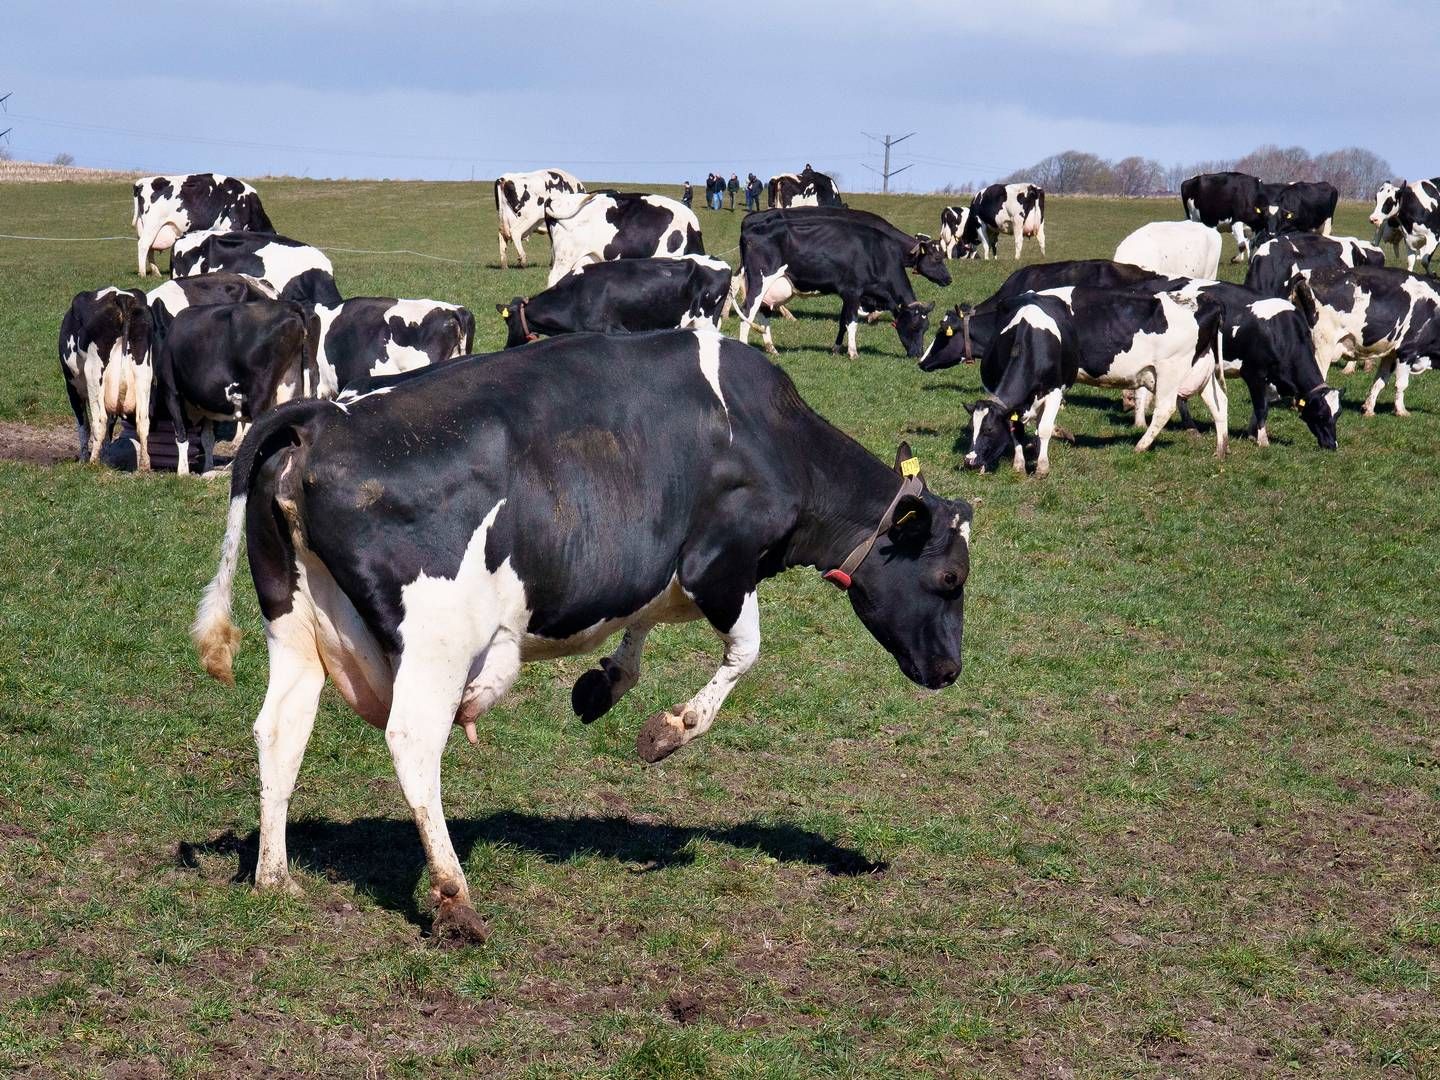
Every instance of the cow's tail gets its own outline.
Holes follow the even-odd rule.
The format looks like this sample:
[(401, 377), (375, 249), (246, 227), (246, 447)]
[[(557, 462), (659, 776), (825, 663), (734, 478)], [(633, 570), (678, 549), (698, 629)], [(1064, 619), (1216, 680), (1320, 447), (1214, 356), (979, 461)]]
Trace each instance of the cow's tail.
[[(232, 467), (230, 502), (218, 569), (204, 591), (190, 634), (202, 665), (215, 680), (233, 686), (233, 661), (242, 638), (232, 619), (232, 594), (242, 541), (246, 539), (247, 503), (264, 466), (272, 459), (311, 443), (317, 418), (322, 412), (336, 408), (332, 403), (310, 399), (287, 403), (263, 416), (249, 431), (239, 450)], [(252, 549), (252, 568), (257, 574), (270, 570), (277, 579), (293, 579), (293, 565), (265, 567), (255, 564), (261, 560), (295, 562), (289, 535), (280, 535), (281, 525), (279, 512), (262, 515), (257, 521), (257, 529), (276, 533)]]
[(471, 355), (474, 349), (475, 321), (473, 313), (466, 307), (457, 305), (453, 310), (452, 314), (457, 324), (457, 346), (460, 351), (454, 355)]

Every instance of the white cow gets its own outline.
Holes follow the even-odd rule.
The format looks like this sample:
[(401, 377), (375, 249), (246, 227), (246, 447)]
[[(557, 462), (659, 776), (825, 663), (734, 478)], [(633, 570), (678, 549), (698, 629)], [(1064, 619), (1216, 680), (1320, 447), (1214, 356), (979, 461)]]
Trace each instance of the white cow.
[(1160, 221), (1144, 225), (1127, 236), (1116, 248), (1114, 261), (1135, 265), (1166, 276), (1208, 279), (1216, 278), (1221, 254), (1221, 237), (1217, 229), (1192, 221)]
[(521, 268), (527, 265), (527, 257), (523, 247), (523, 239), (537, 229), (544, 227), (545, 214), (554, 193), (584, 193), (584, 185), (572, 174), (560, 169), (546, 169), (532, 172), (503, 174), (494, 181), (494, 189), (501, 268), (508, 268), (508, 244), (514, 243)]

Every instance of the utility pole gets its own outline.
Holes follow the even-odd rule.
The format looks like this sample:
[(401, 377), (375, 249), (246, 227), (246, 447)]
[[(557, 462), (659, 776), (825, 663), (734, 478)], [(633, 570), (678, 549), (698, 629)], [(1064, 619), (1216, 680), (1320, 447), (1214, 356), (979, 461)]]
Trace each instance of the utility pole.
[[(8, 107), (5, 103), (14, 91), (3, 93), (0, 97), (0, 107), (4, 112), (8, 113)], [(4, 138), (8, 141), (9, 134), (13, 131), (13, 127), (8, 127), (0, 132), (0, 138)]]
[(882, 137), (862, 132), (867, 137), (878, 142), (883, 142), (884, 149), (883, 170), (875, 170), (872, 166), (865, 164), (866, 168), (873, 172), (878, 172), (882, 177), (882, 192), (888, 194), (890, 178), (913, 166), (913, 162), (892, 171), (890, 166), (891, 156), (891, 148), (916, 134), (912, 132), (897, 138), (887, 134)]

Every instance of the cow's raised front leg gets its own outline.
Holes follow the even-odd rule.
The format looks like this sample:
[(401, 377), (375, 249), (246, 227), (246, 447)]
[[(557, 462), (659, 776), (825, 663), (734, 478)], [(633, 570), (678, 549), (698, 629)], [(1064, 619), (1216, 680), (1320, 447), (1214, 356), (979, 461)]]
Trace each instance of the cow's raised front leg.
[(682, 746), (705, 733), (736, 683), (753, 664), (759, 654), (760, 636), (758, 603), (753, 585), (742, 599), (737, 612), (727, 625), (706, 614), (724, 643), (724, 658), (720, 668), (704, 688), (687, 702), (651, 716), (637, 738), (637, 752), (644, 762), (654, 763), (668, 756)]
[(326, 674), (317, 650), (313, 618), (308, 601), (297, 592), (291, 611), (266, 624), (269, 661), (269, 679), (265, 699), (253, 729), (258, 752), (261, 789), (259, 852), (255, 875), (255, 888), (300, 892), (289, 873), (286, 840), (288, 806), (313, 725)]
[(647, 625), (635, 625), (626, 629), (619, 645), (609, 656), (602, 658), (597, 666), (583, 673), (573, 686), (571, 697), (572, 708), (582, 722), (588, 724), (606, 714), (639, 681), (641, 652), (651, 627)]

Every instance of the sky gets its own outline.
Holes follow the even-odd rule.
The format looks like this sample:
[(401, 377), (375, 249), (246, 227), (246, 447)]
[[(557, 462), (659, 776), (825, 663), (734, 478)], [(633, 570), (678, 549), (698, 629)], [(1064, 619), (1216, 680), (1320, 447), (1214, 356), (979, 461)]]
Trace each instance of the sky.
[(1402, 28), (1433, 25), (1429, 0), (1244, 0), (1187, 0), (923, 0), (756, 3), (567, 2), (519, 3), (347, 0), (103, 3), (86, 0), (11, 0), (4, 6), (0, 93), (12, 92), (0, 121), (15, 158), (46, 161), (65, 151), (80, 165), (148, 172), (218, 171), (240, 176), (380, 177), (464, 180), (547, 166), (566, 167), (587, 181), (700, 182), (710, 170), (767, 176), (813, 163), (853, 192), (879, 189), (880, 149), (869, 135), (916, 133), (893, 151), (893, 190), (928, 191), (997, 177), (1069, 148), (1113, 158), (1139, 154), (1167, 164), (1236, 157), (1263, 143), (1300, 144), (1315, 153), (1360, 144), (1386, 158), (1400, 177), (1440, 172), (1434, 145), (1433, 35)]

